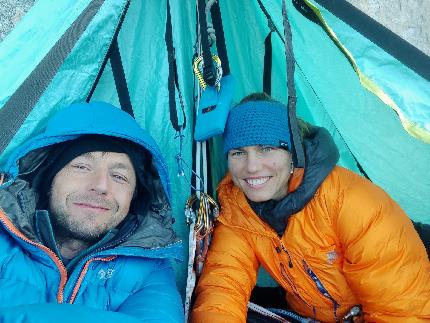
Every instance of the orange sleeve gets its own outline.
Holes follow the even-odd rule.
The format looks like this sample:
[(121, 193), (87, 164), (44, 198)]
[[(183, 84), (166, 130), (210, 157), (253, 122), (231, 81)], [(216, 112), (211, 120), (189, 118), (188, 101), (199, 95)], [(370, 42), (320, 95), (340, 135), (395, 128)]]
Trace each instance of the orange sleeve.
[(384, 191), (375, 185), (362, 179), (358, 179), (351, 184), (348, 189), (343, 192), (342, 197), (338, 204), (339, 211), (336, 226), (337, 233), (343, 248), (344, 258), (343, 270), (349, 285), (363, 306), (366, 322), (422, 322), (430, 320), (430, 265), (425, 248), (407, 215)]
[(218, 322), (227, 323), (246, 322), (247, 306), (251, 292), (256, 283), (257, 270), (259, 265), (256, 257), (252, 248), (244, 236), (244, 232), (226, 226), (219, 222), (215, 230), (214, 235), (205, 265), (196, 288), (196, 298), (193, 310), (191, 316), (191, 322), (209, 322), (214, 323)]

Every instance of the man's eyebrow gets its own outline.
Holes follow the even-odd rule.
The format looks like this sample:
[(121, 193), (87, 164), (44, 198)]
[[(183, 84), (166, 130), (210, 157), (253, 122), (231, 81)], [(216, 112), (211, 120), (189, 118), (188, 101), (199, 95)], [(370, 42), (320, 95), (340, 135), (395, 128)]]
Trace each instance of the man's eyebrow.
[(132, 166), (124, 163), (122, 162), (116, 162), (112, 164), (108, 167), (110, 168), (119, 169), (131, 170), (132, 171), (134, 170)]
[(80, 157), (82, 157), (90, 159), (94, 159), (94, 154), (93, 156), (92, 152), (88, 152), (86, 153), (85, 153), (81, 155), (77, 156)]

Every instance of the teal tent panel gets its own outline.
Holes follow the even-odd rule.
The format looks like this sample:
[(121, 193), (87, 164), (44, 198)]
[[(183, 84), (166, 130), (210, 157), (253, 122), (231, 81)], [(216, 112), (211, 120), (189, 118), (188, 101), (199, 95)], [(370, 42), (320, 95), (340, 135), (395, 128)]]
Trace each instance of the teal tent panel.
[(2, 106), (34, 69), (66, 30), (88, 4), (91, 0), (71, 0), (57, 1), (50, 0), (46, 1), (37, 1), (17, 25), (0, 44), (0, 75), (2, 75), (2, 82), (0, 82), (0, 106)]
[[(84, 101), (94, 81), (109, 47), (110, 42), (119, 21), (119, 17), (124, 8), (125, 1), (120, 2), (116, 1), (106, 1), (101, 7), (58, 71), (45, 91), (7, 147), (2, 155), (2, 162), (6, 159), (10, 152), (26, 140), (40, 131), (44, 126), (48, 118), (62, 107), (78, 101)], [(34, 15), (33, 19), (38, 21), (42, 15), (38, 10), (32, 10), (25, 16), (29, 19)], [(57, 26), (57, 22), (53, 21), (53, 28)], [(10, 64), (15, 65), (13, 59)], [(60, 33), (56, 37), (61, 37)]]
[(353, 31), (351, 27), (338, 19), (328, 11), (320, 7), (322, 13), (326, 21), (336, 34), (340, 42), (350, 51), (359, 70), (371, 80), (376, 83), (381, 90), (393, 101), (392, 108), (396, 110), (399, 115), (400, 120), (405, 123), (405, 128), (415, 136), (430, 144), (430, 82), (423, 78), (363, 36)]
[[(351, 150), (360, 162), (372, 181), (383, 188), (399, 203), (412, 219), (425, 222), (430, 222), (428, 211), (430, 204), (430, 194), (428, 188), (430, 184), (430, 177), (426, 175), (430, 172), (430, 167), (427, 161), (430, 157), (430, 145), (412, 137), (403, 129), (397, 115), (392, 110), (369, 91), (359, 91), (360, 83), (356, 81), (348, 84), (355, 85), (346, 92), (355, 96), (351, 97), (352, 106), (331, 104), (327, 106), (332, 112), (333, 118)], [(417, 91), (408, 91), (408, 83), (417, 85), (417, 89), (421, 87), (426, 87), (427, 82), (410, 71), (406, 74), (407, 68), (391, 58), (379, 48), (366, 49), (372, 54), (379, 50), (380, 57), (385, 57), (387, 70), (381, 72), (387, 80), (394, 75), (404, 75), (398, 79), (399, 84), (405, 83), (405, 91), (399, 91), (396, 96), (402, 104), (401, 108), (409, 105), (408, 101), (415, 100)], [(326, 13), (337, 22), (335, 31), (343, 29), (342, 33), (349, 33), (349, 39), (363, 40), (362, 36), (330, 14)], [(378, 61), (372, 56), (366, 57), (367, 51), (362, 51), (359, 55), (361, 62), (367, 62), (367, 69)], [(357, 96), (360, 92), (366, 101), (356, 101)], [(417, 94), (424, 100), (428, 95)], [(379, 66), (385, 65), (379, 61)], [(345, 84), (344, 80), (339, 84)], [(421, 105), (417, 105), (418, 110)]]

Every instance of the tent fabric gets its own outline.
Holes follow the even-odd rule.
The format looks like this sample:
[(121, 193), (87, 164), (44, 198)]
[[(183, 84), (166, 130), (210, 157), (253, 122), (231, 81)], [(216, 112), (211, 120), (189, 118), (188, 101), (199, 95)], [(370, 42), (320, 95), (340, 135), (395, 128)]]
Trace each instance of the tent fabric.
[[(375, 183), (385, 190), (397, 201), (413, 220), (430, 223), (430, 162), (430, 147), (427, 136), (430, 131), (429, 83), (318, 4), (309, 0), (287, 2), (287, 10), (291, 26), (296, 65), (295, 80), (297, 95), (297, 114), (304, 119), (327, 128), (334, 138), (341, 155), (339, 164), (359, 173), (365, 173)], [(168, 164), (172, 188), (172, 206), (176, 220), (175, 227), (184, 241), (188, 236), (183, 208), (190, 193), (191, 170), (185, 169), (185, 176), (179, 176), (175, 157), (179, 151), (179, 139), (169, 120), (168, 57), (165, 41), (166, 13), (166, 1), (131, 1), (118, 37), (118, 42), (131, 101), (136, 120), (156, 139)], [(84, 101), (98, 73), (108, 49), (122, 12), (128, 1), (104, 0), (103, 4), (5, 151), (0, 157), (0, 166), (19, 144), (38, 133), (52, 114), (62, 107), (74, 102)], [(0, 111), (7, 101), (91, 1), (87, 0), (38, 1), (16, 27), (0, 44)], [(257, 1), (233, 1), (219, 0), (231, 73), (236, 79), (234, 101), (238, 102), (246, 94), (263, 90), (264, 41), (270, 30), (266, 18)], [(188, 165), (192, 165), (193, 122), (196, 109), (194, 105), (196, 85), (192, 69), (196, 40), (196, 1), (170, 0), (173, 40), (178, 71), (178, 82), (186, 108), (187, 127), (185, 128), (182, 155)], [(286, 70), (284, 45), (278, 34), (272, 33), (272, 97), (287, 103)], [(109, 61), (91, 99), (120, 105)], [(226, 167), (221, 138), (210, 139), (212, 183), (217, 183), (224, 174)], [(283, 31), (281, 1), (261, 0), (279, 31)], [(186, 264), (176, 264), (178, 287), (185, 291)], [(305, 16), (297, 4), (317, 14), (318, 20), (314, 21)], [(176, 92), (176, 106), (179, 111), (180, 101)], [(184, 118), (178, 110), (178, 119)]]
[[(125, 1), (119, 2), (105, 1), (92, 21), (48, 86), (3, 154), (6, 156), (29, 136), (31, 136), (46, 123), (47, 118), (60, 107), (68, 105), (74, 102), (83, 100), (96, 76), (98, 68), (106, 53)], [(16, 70), (20, 70), (16, 67), (24, 66), (24, 72), (18, 73), (18, 83), (1, 82), (6, 87), (10, 88), (0, 89), (2, 107), (11, 95), (28, 76), (32, 72), (26, 65), (36, 68), (49, 51), (61, 37), (69, 26), (92, 1), (70, 2), (67, 7), (63, 1), (60, 6), (55, 2), (51, 9), (48, 2), (40, 1), (35, 4), (24, 18), (22, 24), (17, 25), (24, 30), (20, 32), (15, 30), (1, 44), (0, 51), (2, 55), (0, 62), (5, 61), (1, 65), (2, 73), (14, 73), (10, 70), (14, 65)], [(18, 56), (14, 46), (6, 46), (10, 42), (15, 43), (14, 39), (17, 33), (21, 36), (16, 46), (20, 48), (31, 48), (32, 50), (20, 51)], [(100, 47), (96, 48), (93, 44), (91, 38), (97, 34), (98, 43)], [(49, 13), (46, 24), (36, 23), (45, 17)], [(61, 26), (62, 17), (66, 21), (65, 28)], [(53, 32), (51, 36), (44, 36), (51, 33), (51, 28), (60, 32)], [(17, 65), (11, 64), (10, 60), (17, 61)], [(51, 47), (44, 46), (47, 42)], [(80, 70), (75, 70), (78, 65)], [(58, 14), (60, 18), (54, 18)]]
[(307, 1), (309, 5), (321, 20), (337, 45), (341, 47), (353, 66), (363, 86), (376, 95), (385, 103), (396, 111), (405, 129), (413, 136), (425, 142), (430, 144), (430, 111), (428, 107), (430, 96), (430, 80), (424, 78), (417, 73), (409, 69), (394, 57), (378, 48), (378, 46), (362, 35), (355, 33), (353, 29), (322, 6), (316, 6)]

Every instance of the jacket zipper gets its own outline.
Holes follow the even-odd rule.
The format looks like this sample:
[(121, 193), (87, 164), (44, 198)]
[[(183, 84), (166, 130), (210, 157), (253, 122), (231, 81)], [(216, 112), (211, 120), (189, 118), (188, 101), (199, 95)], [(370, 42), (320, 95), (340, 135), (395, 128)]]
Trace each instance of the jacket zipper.
[(112, 260), (116, 258), (116, 256), (109, 256), (111, 257), (107, 257), (103, 258), (101, 257), (93, 258), (89, 259), (85, 264), (77, 280), (75, 285), (71, 296), (69, 302), (71, 305), (74, 302), (81, 285), (82, 282), (88, 270), (89, 265), (94, 261), (102, 261), (107, 262)]
[(86, 262), (81, 270), (79, 275), (74, 285), (72, 293), (68, 302), (71, 304), (74, 302), (81, 285), (81, 284), (84, 279), (89, 267), (90, 263), (94, 261), (110, 261), (116, 258), (116, 256), (98, 257), (93, 258), (96, 254), (100, 252), (116, 246), (127, 240), (126, 239), (134, 232), (134, 229), (128, 233), (118, 240), (112, 242), (100, 247), (92, 252), (92, 254)]
[(320, 280), (317, 276), (309, 266), (305, 260), (302, 260), (303, 267), (308, 276), (311, 278), (320, 294), (324, 295), (323, 296), (331, 301), (333, 305), (333, 313), (335, 321), (336, 322), (338, 322), (337, 310), (340, 306), (324, 286)]
[[(314, 310), (313, 306), (312, 306), (304, 299), (303, 298), (298, 291), (297, 288), (293, 282), (288, 274), (288, 273), (283, 262), (280, 262), (281, 271), (280, 271), (283, 278), (289, 285), (294, 295), (302, 301), (305, 305)], [(284, 244), (281, 239), (277, 238), (279, 242), (280, 247), (276, 247), (277, 252), (279, 253), (283, 251), (287, 254), (288, 260), (288, 266), (290, 269), (293, 268), (293, 265), (291, 256), (288, 250)]]
[(287, 273), (287, 272), (283, 263), (281, 261), (280, 265), (281, 269), (281, 275), (284, 279), (289, 285), (294, 295), (298, 298), (307, 306), (313, 309), (313, 305), (312, 307), (300, 294), (297, 289), (297, 288)]
[[(120, 239), (107, 244), (95, 250), (87, 261), (82, 269), (80, 274), (74, 286), (72, 294), (69, 300), (70, 305), (74, 302), (82, 282), (84, 279), (89, 267), (90, 263), (94, 261), (103, 261), (108, 262), (118, 257), (115, 255), (104, 257), (100, 257), (90, 258), (100, 252), (116, 246), (127, 240), (130, 235), (135, 231), (131, 229), (131, 232), (127, 234)], [(175, 244), (175, 243), (164, 246), (167, 247)]]
[(53, 261), (59, 270), (60, 274), (60, 283), (58, 288), (57, 299), (57, 303), (62, 303), (64, 296), (64, 288), (66, 284), (67, 280), (67, 272), (62, 262), (52, 250), (43, 245), (30, 240), (19, 231), (12, 223), (6, 215), (4, 211), (0, 207), (0, 220), (6, 229), (18, 238), (44, 251)]
[(290, 254), (288, 250), (283, 243), (281, 239), (280, 241), (279, 239), (281, 248), (285, 253), (286, 251), (286, 253), (288, 257), (288, 264), (289, 268), (293, 268), (293, 265), (292, 260)]

